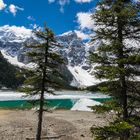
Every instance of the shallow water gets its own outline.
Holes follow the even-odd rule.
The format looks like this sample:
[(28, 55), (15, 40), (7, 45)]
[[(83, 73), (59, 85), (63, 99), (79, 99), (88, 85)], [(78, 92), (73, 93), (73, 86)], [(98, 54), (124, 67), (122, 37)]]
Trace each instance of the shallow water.
[[(68, 91), (64, 90), (66, 91), (56, 91), (55, 94), (57, 95), (53, 95), (45, 93), (45, 99), (75, 99), (88, 98), (92, 99), (103, 98), (110, 98), (109, 96), (99, 93), (94, 93), (87, 91)], [(38, 99), (39, 97), (39, 95), (33, 96), (26, 96), (26, 94), (24, 93), (16, 92), (14, 91), (0, 90), (0, 101), (9, 100), (25, 100)]]

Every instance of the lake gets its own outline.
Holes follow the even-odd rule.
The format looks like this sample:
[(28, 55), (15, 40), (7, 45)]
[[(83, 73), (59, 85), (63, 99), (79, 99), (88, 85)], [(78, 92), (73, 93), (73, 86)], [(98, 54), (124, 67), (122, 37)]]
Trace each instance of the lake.
[[(62, 91), (56, 91), (55, 93), (56, 95), (47, 94), (46, 92), (45, 97), (45, 106), (52, 108), (61, 108), (68, 109), (72, 108), (73, 105), (80, 99), (91, 99), (99, 102), (103, 102), (109, 100), (110, 100), (110, 96), (105, 95), (100, 93), (94, 93), (87, 91), (68, 91), (64, 90)], [(18, 92), (5, 90), (0, 90), (0, 108), (17, 108), (21, 109), (37, 107), (38, 105), (38, 103), (39, 95), (33, 96), (27, 96), (26, 94)]]

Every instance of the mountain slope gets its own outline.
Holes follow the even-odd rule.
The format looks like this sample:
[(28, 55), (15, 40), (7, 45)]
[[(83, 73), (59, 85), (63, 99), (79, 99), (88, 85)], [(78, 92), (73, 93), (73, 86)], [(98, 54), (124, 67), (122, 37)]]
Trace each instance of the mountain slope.
[(18, 68), (14, 66), (8, 62), (7, 61), (2, 55), (0, 51), (0, 88), (3, 87), (11, 88), (15, 88), (22, 83), (22, 82), (21, 78), (20, 80), (16, 78), (16, 72), (18, 72)]
[[(89, 86), (95, 83), (96, 79), (90, 75), (90, 66), (87, 61), (87, 58), (89, 46), (88, 46), (84, 43), (83, 43), (82, 39), (77, 36), (76, 32), (72, 31), (69, 31), (69, 32), (56, 36), (56, 39), (62, 47), (57, 50), (53, 51), (58, 51), (64, 58), (67, 62), (66, 68), (65, 69), (64, 67), (65, 71), (63, 71), (64, 75), (69, 75), (67, 76), (70, 81), (71, 81), (71, 85), (81, 87)], [(31, 30), (23, 27), (9, 26), (8, 25), (0, 27), (0, 49), (3, 55), (11, 64), (20, 66), (21, 67), (29, 65), (28, 62), (28, 57), (25, 55), (28, 50), (24, 47), (24, 43), (27, 42), (31, 42), (36, 40), (36, 39)], [(72, 74), (67, 74), (67, 73), (71, 73)], [(76, 72), (79, 71), (78, 73)]]

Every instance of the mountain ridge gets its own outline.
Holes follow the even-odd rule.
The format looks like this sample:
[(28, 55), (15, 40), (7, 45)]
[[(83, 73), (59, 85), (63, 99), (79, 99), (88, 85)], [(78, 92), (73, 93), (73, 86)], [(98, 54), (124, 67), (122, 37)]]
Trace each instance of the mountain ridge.
[[(83, 40), (79, 37), (75, 31), (71, 31), (64, 33), (55, 37), (58, 42), (62, 47), (61, 48), (57, 50), (67, 61), (67, 68), (71, 73), (73, 75), (73, 79), (71, 82), (72, 87), (73, 86), (80, 87), (92, 86), (90, 85), (95, 84), (96, 79), (90, 74), (90, 66), (87, 61), (88, 51), (90, 47), (86, 45)], [(24, 47), (24, 43), (32, 41), (37, 39), (34, 35), (31, 29), (26, 29), (26, 28), (22, 26), (23, 27), (12, 26), (7, 25), (0, 27), (0, 49), (3, 55), (11, 64), (20, 66), (21, 67), (29, 65), (27, 56), (25, 55), (28, 50)], [(82, 80), (81, 75), (83, 73), (86, 75)], [(91, 81), (86, 83), (85, 81)]]

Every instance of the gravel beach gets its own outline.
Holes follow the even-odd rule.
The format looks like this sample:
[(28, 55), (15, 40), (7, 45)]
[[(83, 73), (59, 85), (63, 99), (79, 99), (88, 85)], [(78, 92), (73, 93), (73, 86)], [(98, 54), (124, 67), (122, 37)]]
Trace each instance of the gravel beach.
[[(106, 125), (108, 121), (110, 116), (108, 115), (98, 115), (94, 113), (90, 112), (73, 111), (65, 110), (56, 110), (51, 113), (45, 112), (44, 114), (43, 127), (42, 138), (48, 140), (48, 139), (53, 140), (93, 140), (92, 134), (90, 132), (90, 127), (93, 126), (101, 126)], [(34, 112), (36, 111), (28, 110), (0, 110), (0, 140), (34, 140), (35, 135), (36, 131), (37, 119), (37, 113)]]

